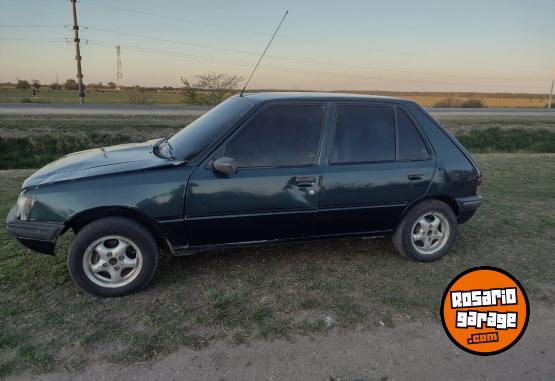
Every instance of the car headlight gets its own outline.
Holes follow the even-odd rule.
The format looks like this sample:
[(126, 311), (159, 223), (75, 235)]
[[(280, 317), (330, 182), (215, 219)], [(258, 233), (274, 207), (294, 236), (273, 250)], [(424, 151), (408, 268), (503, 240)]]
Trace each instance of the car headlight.
[(25, 191), (22, 191), (19, 196), (17, 202), (16, 217), (24, 221), (28, 220), (29, 215), (34, 205), (35, 205), (36, 199), (27, 195)]

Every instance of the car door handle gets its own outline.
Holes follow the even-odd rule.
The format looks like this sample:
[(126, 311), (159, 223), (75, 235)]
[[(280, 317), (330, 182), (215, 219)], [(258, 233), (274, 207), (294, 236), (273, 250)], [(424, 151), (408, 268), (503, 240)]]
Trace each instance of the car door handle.
[(299, 187), (310, 187), (314, 185), (316, 181), (316, 178), (312, 176), (298, 176), (296, 177), (295, 178), (295, 184)]
[(421, 180), (424, 176), (424, 172), (422, 171), (412, 171), (407, 173), (407, 176), (409, 180)]

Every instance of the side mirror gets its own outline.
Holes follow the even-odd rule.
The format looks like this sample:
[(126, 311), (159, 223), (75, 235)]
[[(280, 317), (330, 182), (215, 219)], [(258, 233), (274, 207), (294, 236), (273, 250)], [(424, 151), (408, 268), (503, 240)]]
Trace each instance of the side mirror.
[(218, 159), (217, 159), (213, 162), (212, 167), (213, 170), (219, 172), (228, 176), (230, 176), (236, 173), (237, 171), (237, 165), (234, 159), (229, 157), (223, 157)]

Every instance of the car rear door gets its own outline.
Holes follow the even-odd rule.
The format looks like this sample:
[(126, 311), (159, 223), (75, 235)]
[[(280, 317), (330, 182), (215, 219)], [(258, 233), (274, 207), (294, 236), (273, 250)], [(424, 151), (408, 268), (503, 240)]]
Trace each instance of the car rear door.
[(404, 208), (409, 204), (426, 194), (435, 169), (435, 161), (433, 152), (413, 120), (403, 107), (390, 104), (356, 102), (358, 103), (338, 103), (334, 106), (333, 119), (333, 134), (328, 148), (327, 161), (324, 171), (319, 201), (320, 214), (319, 234), (341, 234), (388, 231), (394, 229)]
[[(247, 121), (195, 170), (189, 181), (186, 197), (186, 222), (191, 246), (283, 239), (315, 235), (317, 231), (317, 203), (322, 175), (321, 156), (321, 145), (327, 113), (326, 103), (299, 103), (271, 105), (263, 108)], [(223, 157), (233, 158), (238, 166), (237, 173), (228, 176), (210, 169), (210, 161)]]

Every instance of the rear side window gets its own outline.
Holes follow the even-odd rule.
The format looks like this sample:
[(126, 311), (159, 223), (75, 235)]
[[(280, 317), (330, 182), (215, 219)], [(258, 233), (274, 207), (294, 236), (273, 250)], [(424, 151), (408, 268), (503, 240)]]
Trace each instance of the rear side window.
[(223, 155), (235, 159), (239, 167), (275, 167), (312, 165), (317, 164), (319, 151), (321, 133), (323, 125), (325, 106), (319, 105), (280, 105), (267, 108), (257, 115), (224, 145)]
[(405, 111), (397, 107), (398, 135), (398, 150), (399, 160), (425, 160), (429, 158), (429, 153), (423, 140), (414, 124)]
[(393, 109), (389, 107), (379, 107), (360, 105), (339, 105), (335, 133), (335, 138), (332, 152), (331, 163), (355, 163), (389, 161), (395, 161), (395, 130)]

